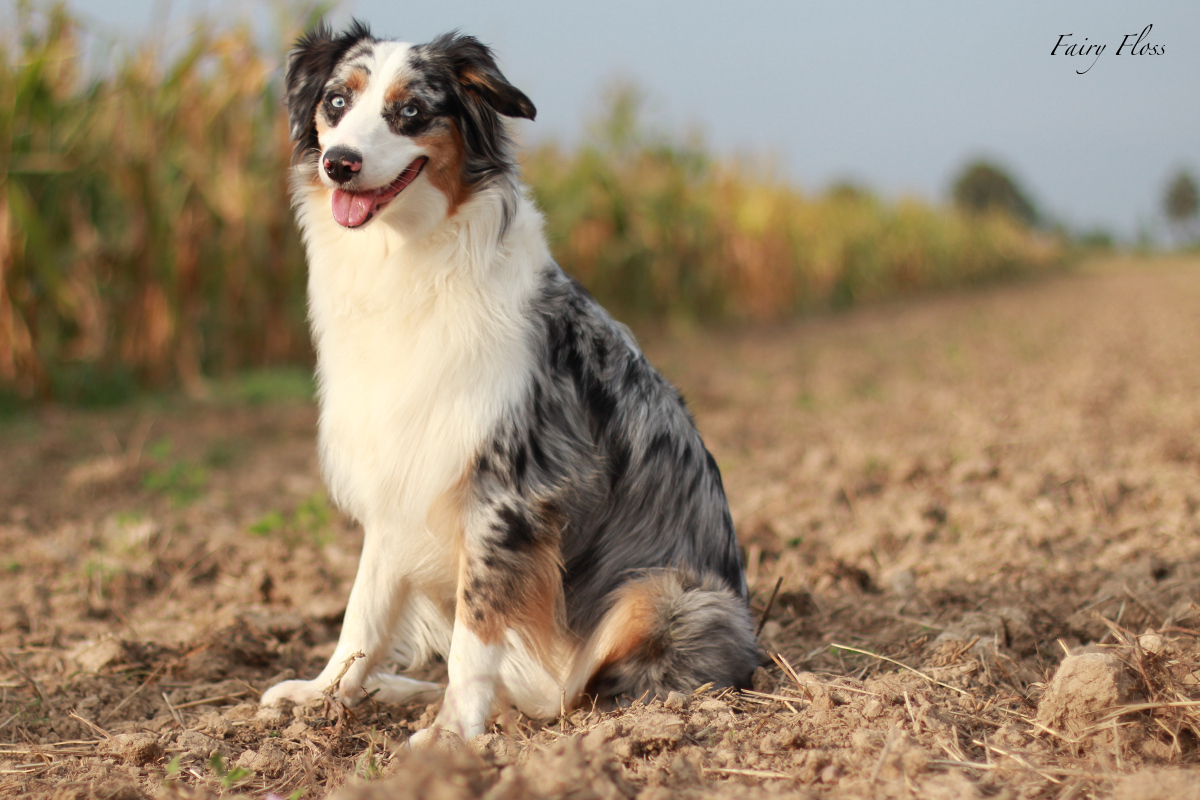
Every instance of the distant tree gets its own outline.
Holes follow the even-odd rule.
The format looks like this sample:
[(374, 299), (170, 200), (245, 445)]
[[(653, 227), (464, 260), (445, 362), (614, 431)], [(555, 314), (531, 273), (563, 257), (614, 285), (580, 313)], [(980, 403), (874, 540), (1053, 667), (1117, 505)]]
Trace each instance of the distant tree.
[(1078, 246), (1085, 248), (1100, 250), (1111, 250), (1115, 244), (1115, 238), (1112, 232), (1103, 228), (1097, 227), (1078, 233), (1075, 237), (1075, 241)]
[(1167, 185), (1163, 200), (1167, 218), (1181, 240), (1191, 237), (1194, 233), (1195, 224), (1200, 205), (1200, 196), (1195, 179), (1185, 170), (1181, 170)]
[(978, 213), (996, 210), (1005, 211), (1017, 220), (1029, 225), (1038, 224), (1038, 214), (1033, 204), (1011, 176), (1000, 166), (984, 161), (977, 161), (967, 165), (953, 183), (952, 192), (954, 203), (960, 208), (969, 212)]
[(828, 186), (825, 192), (827, 198), (838, 201), (857, 202), (871, 201), (873, 197), (871, 191), (865, 186), (853, 180), (844, 179), (835, 182)]

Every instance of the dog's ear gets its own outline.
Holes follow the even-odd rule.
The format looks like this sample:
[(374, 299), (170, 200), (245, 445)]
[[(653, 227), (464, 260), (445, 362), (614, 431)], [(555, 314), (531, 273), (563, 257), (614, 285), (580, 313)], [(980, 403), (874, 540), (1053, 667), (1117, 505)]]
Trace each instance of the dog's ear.
[(323, 96), (324, 88), (339, 60), (352, 46), (362, 40), (372, 38), (367, 24), (355, 20), (347, 31), (336, 36), (329, 26), (322, 23), (299, 38), (289, 55), (285, 81), (287, 106), (289, 118), (290, 136), (295, 146), (294, 157), (299, 158), (305, 151), (319, 147), (315, 124), (316, 109)]
[(445, 60), (463, 89), (489, 106), (498, 113), (510, 117), (534, 120), (537, 111), (528, 97), (509, 82), (500, 71), (489, 49), (472, 36), (452, 32), (441, 36), (429, 45), (431, 51)]

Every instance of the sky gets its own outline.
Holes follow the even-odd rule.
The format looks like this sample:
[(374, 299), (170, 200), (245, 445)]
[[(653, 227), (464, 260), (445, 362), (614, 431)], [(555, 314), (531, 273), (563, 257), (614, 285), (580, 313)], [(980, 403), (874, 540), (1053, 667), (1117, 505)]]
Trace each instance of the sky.
[[(1183, 167), (1200, 178), (1200, 4), (1194, 0), (943, 2), (856, 2), (655, 0), (576, 3), (559, 0), (434, 0), (427, 2), (345, 0), (329, 14), (334, 25), (360, 17), (380, 36), (421, 43), (456, 27), (491, 45), (506, 76), (538, 106), (537, 121), (518, 123), (521, 141), (577, 143), (602, 108), (606, 89), (631, 80), (644, 93), (647, 122), (657, 130), (682, 137), (698, 132), (713, 152), (760, 161), (807, 192), (849, 179), (889, 198), (911, 195), (944, 202), (955, 175), (972, 159), (987, 158), (1005, 166), (1045, 214), (1075, 230), (1106, 228), (1128, 242), (1142, 231), (1161, 238), (1166, 230), (1161, 204), (1166, 183)], [(198, 14), (219, 20), (249, 12), (269, 37), (279, 38), (279, 3), (192, 0), (70, 0), (70, 5), (107, 35), (129, 39), (150, 35), (184, 38)], [(1065, 54), (1070, 44), (1105, 46), (1099, 57)], [(1130, 54), (1131, 46), (1148, 24), (1153, 26), (1141, 41), (1144, 54)]]

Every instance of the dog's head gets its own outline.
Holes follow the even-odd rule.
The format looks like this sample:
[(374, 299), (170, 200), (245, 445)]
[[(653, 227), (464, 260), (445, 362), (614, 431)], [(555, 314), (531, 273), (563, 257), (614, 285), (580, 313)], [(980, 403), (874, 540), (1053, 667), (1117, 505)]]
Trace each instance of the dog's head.
[(295, 160), (310, 167), (314, 179), (331, 192), (332, 217), (342, 226), (352, 228), (366, 224), (400, 196), (413, 181), (426, 180), (445, 195), (450, 214), (475, 191), (512, 170), (509, 142), (501, 116), (535, 118), (534, 104), (502, 76), (488, 48), (472, 37), (450, 32), (423, 46), (375, 39), (364, 24), (357, 22), (340, 35), (323, 25), (301, 37), (289, 57), (286, 84), (291, 137), (295, 145)]

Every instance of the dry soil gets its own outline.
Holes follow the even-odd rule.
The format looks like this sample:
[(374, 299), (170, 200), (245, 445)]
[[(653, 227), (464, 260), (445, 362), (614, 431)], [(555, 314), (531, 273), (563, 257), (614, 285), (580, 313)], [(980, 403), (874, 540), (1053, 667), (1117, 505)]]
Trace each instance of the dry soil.
[[(105, 412), (48, 408), (0, 423), (0, 796), (76, 798), (215, 797), (467, 798), (863, 797), (906, 798), (1200, 798), (1200, 258), (1100, 264), (1052, 280), (915, 300), (767, 329), (678, 332), (644, 337), (651, 358), (682, 388), (723, 471), (745, 552), (764, 661), (752, 692), (675, 695), (607, 714), (581, 708), (558, 720), (528, 720), (510, 712), (480, 738), (413, 755), (404, 746), (411, 732), (429, 723), (438, 706), (258, 709), (257, 694), (283, 676), (313, 676), (333, 649), (362, 534), (328, 506), (316, 470), (311, 402), (275, 390), (215, 389), (208, 400), (159, 399)], [(421, 673), (438, 680), (445, 672), (435, 663)]]

